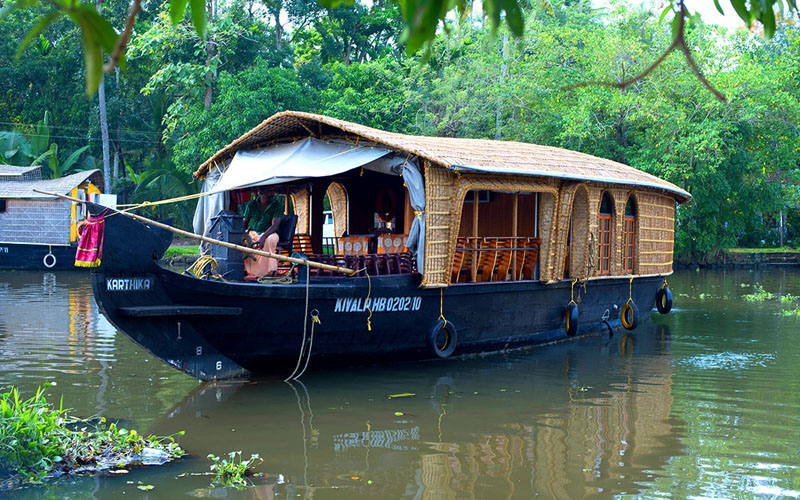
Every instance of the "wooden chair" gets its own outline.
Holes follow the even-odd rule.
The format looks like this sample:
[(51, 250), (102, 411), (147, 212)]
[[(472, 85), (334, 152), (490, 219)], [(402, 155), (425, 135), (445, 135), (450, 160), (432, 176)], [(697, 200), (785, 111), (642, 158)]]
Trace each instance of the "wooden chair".
[(521, 272), (521, 279), (529, 280), (533, 280), (535, 275), (541, 241), (540, 239), (531, 237), (527, 240), (526, 245), (527, 249), (526, 249)]
[(490, 281), (495, 268), (497, 251), (493, 250), (497, 247), (497, 238), (487, 238), (485, 237), (481, 243), (481, 251), (479, 252), (477, 281), (485, 282), (486, 281)]
[(307, 255), (312, 254), (313, 250), (310, 235), (306, 234), (295, 234), (293, 240), (293, 251), (303, 253)]
[(513, 251), (510, 249), (515, 247), (515, 240), (512, 238), (497, 238), (497, 245), (498, 251), (496, 254), (496, 262), (494, 271), (491, 280), (494, 281), (506, 281), (512, 261)]
[(455, 283), (460, 282), (460, 279), (464, 264), (465, 250), (463, 250), (467, 245), (467, 238), (460, 235), (457, 239), (451, 271), (451, 282)]

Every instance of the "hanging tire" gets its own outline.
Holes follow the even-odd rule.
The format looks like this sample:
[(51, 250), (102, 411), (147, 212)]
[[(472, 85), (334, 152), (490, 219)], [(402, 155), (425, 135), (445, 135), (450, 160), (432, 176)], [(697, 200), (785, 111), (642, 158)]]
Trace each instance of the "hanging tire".
[(428, 346), (438, 358), (447, 358), (453, 354), (457, 344), (457, 331), (453, 324), (449, 321), (439, 320), (430, 331), (428, 337)]
[(670, 289), (666, 287), (660, 289), (657, 293), (656, 298), (656, 305), (658, 312), (662, 314), (666, 314), (670, 312), (672, 308), (672, 294)]
[(51, 253), (47, 253), (43, 258), (43, 264), (46, 268), (50, 269), (52, 268), (56, 265), (57, 261), (57, 260), (54, 254)]
[(567, 336), (571, 337), (576, 335), (578, 326), (578, 306), (573, 301), (567, 305), (565, 321), (565, 332)]
[(623, 327), (628, 330), (634, 330), (638, 324), (639, 317), (639, 313), (638, 308), (635, 303), (631, 299), (623, 305), (620, 314), (620, 319)]

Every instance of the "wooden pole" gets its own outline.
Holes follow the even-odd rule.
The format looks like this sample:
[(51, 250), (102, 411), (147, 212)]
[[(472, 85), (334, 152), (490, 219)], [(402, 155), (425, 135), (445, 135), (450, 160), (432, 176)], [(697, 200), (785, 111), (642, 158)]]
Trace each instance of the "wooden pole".
[(288, 215), (289, 214), (289, 210), (290, 192), (288, 186), (285, 191), (284, 210), (284, 215)]
[[(287, 262), (304, 265), (315, 268), (338, 272), (350, 276), (355, 275), (357, 271), (348, 268), (320, 263), (303, 259), (285, 256), (213, 239), (182, 230), (173, 227), (132, 213), (115, 211), (115, 213), (124, 215), (146, 224), (155, 226), (189, 238), (241, 251), (245, 253), (273, 258), (277, 260)], [(63, 195), (33, 189), (35, 192), (49, 196), (53, 196), (78, 203), (88, 203), (87, 201)]]
[[(479, 192), (478, 190), (473, 190), (473, 206), (472, 235), (474, 239), (474, 248), (479, 248), (478, 239)], [(471, 278), (473, 283), (477, 281), (477, 274), (478, 252), (474, 250), (472, 254)]]
[[(519, 248), (520, 246), (517, 239), (518, 233), (518, 210), (519, 194), (514, 192), (513, 196), (512, 217), (512, 242), (513, 248)], [(515, 282), (518, 278), (517, 275), (517, 250), (512, 250), (512, 278)]]

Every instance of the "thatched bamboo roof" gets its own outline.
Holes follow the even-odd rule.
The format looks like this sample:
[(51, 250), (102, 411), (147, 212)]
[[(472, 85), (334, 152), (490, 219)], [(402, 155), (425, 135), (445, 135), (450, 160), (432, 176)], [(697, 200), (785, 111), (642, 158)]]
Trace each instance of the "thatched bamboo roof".
[(33, 191), (34, 189), (58, 194), (67, 195), (75, 188), (79, 186), (88, 180), (100, 188), (102, 188), (103, 182), (102, 171), (95, 169), (80, 172), (55, 179), (27, 181), (0, 181), (0, 198), (13, 199), (58, 199), (53, 196), (49, 196)]
[(291, 111), (285, 111), (272, 116), (216, 153), (199, 167), (193, 176), (203, 178), (210, 167), (231, 157), (238, 150), (253, 149), (273, 142), (296, 139), (310, 136), (319, 138), (346, 135), (354, 136), (382, 145), (399, 152), (409, 153), (455, 171), (494, 174), (530, 175), (544, 177), (592, 181), (654, 188), (670, 193), (681, 203), (692, 198), (689, 193), (673, 184), (624, 164), (582, 153), (559, 148), (511, 141), (417, 136), (388, 132), (322, 115)]

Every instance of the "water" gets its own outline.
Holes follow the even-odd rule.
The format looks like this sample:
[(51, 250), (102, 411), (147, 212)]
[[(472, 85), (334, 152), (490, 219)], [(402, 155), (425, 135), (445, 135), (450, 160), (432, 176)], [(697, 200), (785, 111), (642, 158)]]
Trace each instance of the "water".
[[(800, 302), (781, 304), (777, 298), (756, 304), (742, 300), (756, 282), (772, 293), (800, 295), (800, 270), (780, 270), (762, 273), (680, 272), (670, 279), (676, 306), (672, 314), (643, 322), (634, 334), (600, 335), (560, 345), (473, 358), (307, 374), (300, 384), (268, 380), (245, 383), (203, 384), (159, 362), (115, 330), (97, 311), (86, 273), (0, 272), (0, 386), (16, 385), (27, 395), (45, 383), (50, 401), (63, 400), (76, 416), (109, 416), (138, 431), (166, 435), (186, 431), (180, 442), (191, 456), (166, 466), (133, 468), (128, 474), (65, 477), (14, 493), (16, 498), (189, 498), (446, 499), (611, 498), (800, 498), (800, 317), (780, 317), (777, 311), (800, 307)], [(242, 491), (209, 487), (207, 455), (239, 451), (263, 456), (255, 488)], [(155, 486), (148, 493), (136, 489), (140, 485)], [(407, 392), (415, 396), (389, 398)]]

